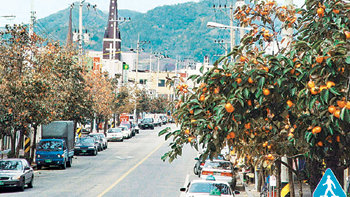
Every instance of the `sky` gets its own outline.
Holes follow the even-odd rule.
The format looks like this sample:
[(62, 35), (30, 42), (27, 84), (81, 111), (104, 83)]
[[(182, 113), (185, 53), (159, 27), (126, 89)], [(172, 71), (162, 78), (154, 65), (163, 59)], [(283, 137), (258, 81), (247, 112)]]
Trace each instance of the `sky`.
[[(76, 2), (79, 0), (0, 0), (1, 4), (0, 9), (0, 27), (4, 26), (7, 24), (19, 24), (23, 23), (27, 24), (30, 20), (31, 2), (33, 2), (33, 10), (35, 10), (37, 19), (43, 18), (66, 8), (74, 2)], [(197, 2), (200, 0), (118, 0), (118, 9), (127, 9), (141, 12), (145, 12), (159, 6), (167, 5), (171, 5), (179, 3), (191, 2)], [(104, 11), (108, 11), (110, 0), (86, 0), (91, 4), (95, 5), (96, 4), (98, 8)], [(294, 3), (298, 4), (305, 0), (294, 0)], [(2, 16), (12, 16), (12, 15), (17, 17), (13, 18), (6, 18)], [(282, 3), (286, 0), (276, 0)], [(220, 0), (212, 0), (215, 1), (222, 1)]]
[[(30, 20), (31, 2), (33, 2), (33, 7), (36, 12), (36, 16), (38, 19), (43, 18), (49, 15), (69, 7), (73, 2), (77, 2), (79, 0), (0, 0), (1, 4), (0, 9), (0, 26), (4, 26), (5, 24), (22, 23), (29, 23)], [(118, 0), (118, 9), (127, 9), (141, 12), (145, 12), (159, 6), (167, 5), (171, 5), (179, 3), (183, 3), (192, 1), (197, 2), (200, 0)], [(104, 11), (108, 11), (110, 0), (87, 0), (90, 4), (94, 5), (96, 4), (98, 8)], [(11, 15), (17, 16), (14, 18), (5, 18), (1, 16), (9, 16)]]

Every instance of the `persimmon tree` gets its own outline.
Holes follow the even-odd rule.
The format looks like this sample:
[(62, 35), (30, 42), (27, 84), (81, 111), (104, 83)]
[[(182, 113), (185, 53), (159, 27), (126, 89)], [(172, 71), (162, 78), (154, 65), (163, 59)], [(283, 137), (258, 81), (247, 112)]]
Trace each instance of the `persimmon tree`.
[[(279, 168), (281, 157), (285, 156), (292, 159), (301, 156), (305, 157), (319, 164), (331, 153), (337, 153), (337, 166), (347, 166), (347, 149), (343, 147), (347, 142), (349, 118), (346, 106), (348, 102), (349, 70), (349, 54), (345, 49), (349, 49), (349, 10), (343, 1), (306, 1), (306, 5), (300, 9), (296, 9), (292, 6), (279, 6), (274, 2), (259, 1), (252, 5), (245, 5), (235, 11), (235, 18), (239, 21), (241, 26), (250, 26), (254, 28), (241, 39), (241, 45), (234, 48), (228, 56), (222, 58), (215, 63), (213, 68), (203, 74), (189, 77), (198, 85), (190, 90), (186, 84), (178, 85), (178, 99), (175, 104), (174, 115), (181, 129), (175, 131), (165, 130), (161, 131), (159, 135), (166, 134), (166, 139), (173, 137), (173, 141), (170, 145), (171, 150), (161, 158), (171, 161), (181, 154), (184, 144), (189, 143), (195, 148), (199, 146), (206, 147), (204, 155), (215, 156), (225, 146), (234, 147), (239, 157), (246, 155), (254, 159), (255, 165), (263, 164), (265, 166), (271, 163)], [(267, 44), (273, 41), (277, 42), (277, 50), (273, 55), (265, 53)], [(293, 28), (291, 39), (286, 39), (281, 36), (281, 31), (288, 28)], [(292, 170), (291, 165), (284, 164)], [(278, 28), (278, 24), (282, 24), (282, 28)], [(311, 170), (310, 175), (316, 175)]]

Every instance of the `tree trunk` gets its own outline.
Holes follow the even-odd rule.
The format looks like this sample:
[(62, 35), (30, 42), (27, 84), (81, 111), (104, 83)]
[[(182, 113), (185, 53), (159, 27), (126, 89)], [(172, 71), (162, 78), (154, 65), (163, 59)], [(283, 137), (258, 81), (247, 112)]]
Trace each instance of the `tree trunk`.
[(36, 149), (36, 143), (37, 129), (37, 125), (33, 125), (34, 132), (33, 134), (32, 145), (31, 150), (30, 163), (32, 163), (34, 161), (35, 153), (34, 153)]
[(5, 136), (6, 136), (2, 131), (1, 134), (2, 132), (1, 139), (2, 139), (1, 142), (1, 149), (2, 151), (1, 158), (2, 160), (4, 155), (3, 152), (5, 148)]
[(74, 121), (74, 128), (73, 126), (74, 130), (74, 135), (73, 135), (75, 139), (77, 129), (77, 125), (78, 123), (75, 119)]
[(11, 158), (15, 157), (16, 145), (16, 133), (18, 133), (13, 130), (13, 133), (11, 135), (11, 152), (10, 150), (11, 155), (7, 155)]
[(113, 128), (117, 127), (116, 126), (116, 114), (114, 112), (113, 117)]
[(264, 169), (262, 166), (258, 172), (258, 176), (257, 179), (258, 177), (258, 182), (257, 191), (260, 192), (261, 192), (261, 189), (264, 184)]
[(281, 180), (281, 158), (278, 158), (276, 162), (276, 179), (277, 183), (276, 188), (277, 192), (276, 190), (276, 196), (281, 196), (281, 187), (282, 189)]
[(107, 135), (108, 123), (108, 118), (105, 118), (104, 127), (104, 135), (106, 136)]
[(313, 193), (322, 177), (322, 171), (321, 173), (322, 164), (318, 161), (314, 159), (310, 158), (307, 161), (307, 168), (309, 171), (309, 181), (311, 193)]
[[(290, 197), (295, 197), (294, 185), (293, 174), (292, 170), (289, 167), (288, 170), (288, 176), (290, 188)], [(288, 165), (292, 168), (293, 168), (293, 159), (291, 158), (287, 158)]]
[(300, 166), (299, 166), (297, 158), (294, 158), (294, 162), (296, 166), (296, 168), (297, 174), (296, 174), (299, 186), (299, 195), (297, 196), (302, 197), (303, 197), (303, 182), (302, 178), (300, 174)]
[(331, 169), (338, 180), (341, 186), (343, 187), (344, 185), (344, 168), (340, 165), (340, 161), (339, 160), (340, 156), (337, 153), (340, 151), (329, 151), (328, 155), (325, 158), (326, 167)]
[(89, 125), (91, 125), (90, 129), (90, 133), (92, 133), (94, 125), (94, 118), (91, 119), (91, 124)]
[(20, 136), (18, 137), (20, 137), (18, 142), (17, 145), (15, 154), (15, 158), (18, 158), (19, 156), (19, 152), (20, 150), (23, 146), (24, 132), (21, 128), (20, 132)]
[(120, 114), (117, 114), (117, 118), (116, 116), (117, 120), (116, 118), (117, 123), (116, 123), (115, 127), (117, 127), (117, 125), (120, 125)]

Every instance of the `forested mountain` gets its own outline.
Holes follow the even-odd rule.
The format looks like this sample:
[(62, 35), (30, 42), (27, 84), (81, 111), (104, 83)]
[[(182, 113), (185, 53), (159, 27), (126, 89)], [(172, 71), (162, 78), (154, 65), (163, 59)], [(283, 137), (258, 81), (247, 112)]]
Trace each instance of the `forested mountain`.
[[(136, 47), (137, 39), (139, 34), (141, 40), (151, 41), (151, 44), (147, 44), (141, 47), (146, 51), (161, 52), (175, 59), (193, 58), (198, 61), (203, 61), (204, 56), (208, 55), (214, 58), (215, 54), (224, 54), (224, 49), (213, 41), (216, 39), (224, 39), (228, 42), (229, 33), (227, 30), (211, 29), (206, 26), (207, 22), (212, 21), (228, 24), (230, 19), (222, 12), (228, 12), (228, 9), (216, 10), (212, 9), (213, 1), (208, 0), (204, 0), (197, 3), (192, 2), (168, 6), (158, 7), (145, 13), (140, 13), (128, 10), (119, 10), (120, 17), (131, 17), (131, 21), (121, 22), (120, 27), (122, 38), (122, 50), (128, 50)], [(54, 40), (59, 40), (65, 44), (68, 28), (69, 8), (63, 10), (37, 21), (36, 30), (39, 34)], [(107, 20), (108, 14), (100, 10), (96, 10), (84, 8), (83, 17), (84, 31), (87, 30), (91, 37), (91, 43), (85, 46), (86, 49), (98, 50), (102, 50), (102, 41)], [(73, 31), (78, 29), (78, 6), (73, 9)]]

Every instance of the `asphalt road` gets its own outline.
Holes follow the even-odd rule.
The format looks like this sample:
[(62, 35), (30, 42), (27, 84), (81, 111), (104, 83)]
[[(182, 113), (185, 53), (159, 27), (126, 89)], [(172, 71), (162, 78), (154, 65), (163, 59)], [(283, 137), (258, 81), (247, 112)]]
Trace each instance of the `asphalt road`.
[[(164, 162), (160, 159), (163, 154), (169, 150), (168, 145), (170, 141), (164, 142), (164, 136), (158, 138), (158, 132), (166, 126), (158, 127), (154, 130), (142, 130), (134, 137), (123, 142), (109, 142), (109, 146), (107, 150), (101, 152), (96, 156), (76, 156), (73, 162), (72, 167), (65, 170), (45, 168), (39, 171), (35, 171), (35, 179), (33, 188), (26, 188), (24, 192), (20, 192), (10, 189), (1, 190), (0, 196), (4, 195), (9, 196), (48, 196), (52, 197), (59, 196), (75, 196), (94, 197), (99, 196), (138, 197), (177, 197), (180, 195), (179, 188), (184, 186), (186, 177), (193, 172), (194, 159), (197, 155), (196, 151), (187, 146), (184, 150), (183, 155), (172, 163)], [(167, 126), (176, 127), (168, 124)]]

